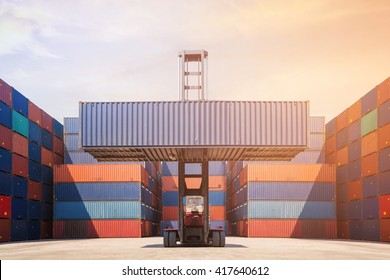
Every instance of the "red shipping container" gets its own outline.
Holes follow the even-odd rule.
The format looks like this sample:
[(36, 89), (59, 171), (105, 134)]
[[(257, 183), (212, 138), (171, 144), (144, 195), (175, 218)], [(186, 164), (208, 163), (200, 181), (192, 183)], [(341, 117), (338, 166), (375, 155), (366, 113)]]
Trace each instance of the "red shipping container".
[(53, 153), (53, 164), (55, 165), (64, 164), (64, 157), (61, 156), (55, 153)]
[(8, 196), (0, 195), (0, 218), (4, 218), (8, 219), (11, 218), (11, 198)]
[(162, 191), (178, 191), (178, 176), (163, 176), (162, 179)]
[(379, 200), (380, 218), (390, 218), (390, 195), (382, 195), (384, 196), (380, 196)]
[[(141, 237), (146, 235), (142, 231), (142, 220), (92, 220), (88, 222), (88, 227), (87, 236), (90, 238), (94, 237), (109, 238), (128, 237), (126, 238), (133, 237)], [(145, 226), (143, 230), (146, 230)]]
[(350, 201), (355, 200), (361, 199), (362, 197), (362, 179), (361, 179), (350, 182), (348, 182), (348, 198)]
[(374, 153), (362, 158), (361, 164), (361, 168), (362, 176), (365, 177), (377, 174), (378, 172), (378, 154), (376, 153)]
[(27, 178), (28, 172), (28, 159), (24, 157), (20, 156), (16, 154), (12, 154), (12, 174)]
[(382, 127), (378, 130), (378, 146), (379, 150), (383, 149), (390, 146), (390, 123)]
[(57, 153), (59, 155), (64, 156), (64, 144), (62, 140), (58, 138), (54, 135), (53, 136), (53, 152)]
[(147, 237), (152, 236), (152, 223), (153, 222), (149, 221), (142, 220), (141, 223), (141, 236), (143, 237)]
[(337, 229), (336, 227), (337, 225), (335, 220), (298, 220), (297, 222), (297, 226), (300, 227), (301, 234), (302, 235), (298, 237), (305, 238), (316, 238), (329, 239), (333, 239), (337, 237)]
[(52, 231), (53, 227), (53, 223), (54, 222), (50, 221), (41, 220), (40, 223), (41, 228), (41, 232), (40, 235), (41, 239), (51, 239), (53, 236)]
[(341, 239), (350, 239), (349, 228), (349, 221), (339, 221), (337, 224), (337, 230), (338, 232), (337, 237)]
[(294, 237), (301, 237), (301, 231), (297, 224), (297, 220), (293, 220), (287, 219), (283, 220), (279, 219), (273, 220), (275, 219), (265, 219), (267, 220), (260, 219), (248, 220), (248, 237), (277, 237), (281, 238)]
[(331, 164), (336, 164), (337, 162), (337, 152), (336, 152), (326, 155), (326, 163)]
[(390, 219), (380, 219), (380, 240), (386, 242), (390, 242)]
[(348, 125), (348, 112), (349, 111), (345, 110), (343, 112), (336, 117), (336, 132), (338, 132), (347, 127)]
[(28, 199), (31, 200), (36, 200), (40, 201), (42, 197), (42, 186), (40, 182), (37, 182), (29, 180), (28, 183)]
[(178, 212), (179, 207), (177, 206), (165, 206), (162, 208), (163, 220), (178, 220), (179, 214), (179, 210)]
[(6, 104), (10, 107), (12, 107), (12, 87), (6, 83), (2, 80), (0, 78), (0, 101), (4, 102)]
[(224, 206), (210, 206), (209, 210), (210, 216), (210, 220), (226, 220), (226, 207)]
[(372, 153), (376, 152), (378, 149), (378, 135), (376, 131), (374, 131), (362, 137), (361, 142), (361, 156), (363, 157)]
[(11, 223), (11, 219), (0, 219), (0, 242), (5, 242), (10, 241), (10, 235)]
[(28, 139), (25, 137), (15, 132), (12, 132), (12, 152), (17, 154), (21, 155), (26, 158), (28, 157)]
[(347, 109), (348, 119), (348, 125), (352, 124), (352, 123), (361, 118), (361, 100), (359, 100), (352, 105), (352, 106)]
[(336, 162), (337, 167), (345, 165), (348, 163), (348, 146), (346, 146), (336, 152), (336, 158), (337, 164)]
[(333, 135), (326, 140), (325, 145), (325, 151), (326, 155), (330, 154), (334, 152), (336, 152), (337, 148), (336, 135)]
[(47, 166), (49, 167), (53, 167), (53, 152), (43, 147), (41, 147), (41, 158), (42, 164)]
[(64, 221), (60, 220), (54, 220), (53, 223), (53, 238), (56, 239), (60, 239), (64, 238)]
[(377, 104), (380, 105), (384, 103), (388, 100), (390, 99), (390, 77), (377, 86)]
[(12, 143), (11, 130), (4, 126), (0, 125), (0, 147), (7, 150), (11, 150), (12, 148)]
[(28, 101), (28, 116), (29, 120), (33, 121), (34, 122), (40, 126), (41, 126), (41, 119), (42, 111), (40, 108), (30, 101)]
[(41, 119), (41, 123), (42, 121), (41, 127), (50, 132), (53, 133), (53, 120), (51, 116), (46, 113), (46, 112), (42, 110)]

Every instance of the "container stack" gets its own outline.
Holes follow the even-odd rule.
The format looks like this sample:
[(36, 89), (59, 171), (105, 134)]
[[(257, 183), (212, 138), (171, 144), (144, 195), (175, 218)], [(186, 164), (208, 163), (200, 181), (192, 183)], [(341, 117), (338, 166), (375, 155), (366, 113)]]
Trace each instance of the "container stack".
[[(225, 176), (226, 172), (226, 162), (209, 162), (209, 214), (210, 228), (224, 228), (227, 233), (226, 208), (225, 204), (226, 190), (226, 180)], [(162, 167), (162, 205), (163, 219), (161, 223), (161, 234), (165, 228), (178, 228), (179, 207), (178, 178), (178, 162), (163, 162)], [(186, 174), (201, 174), (201, 164), (186, 164)], [(187, 178), (186, 184), (188, 188), (199, 188), (200, 183), (200, 179), (192, 178)], [(184, 200), (182, 204), (186, 204)]]
[(310, 148), (299, 154), (289, 162), (273, 161), (251, 162), (228, 162), (227, 181), (227, 213), (229, 224), (229, 234), (250, 237), (291, 237), (314, 238), (335, 238), (336, 233), (335, 190), (335, 174), (333, 165), (325, 164), (325, 117), (310, 117)]
[(373, 89), (326, 125), (326, 161), (337, 165), (337, 201), (338, 237), (346, 239), (381, 241), (390, 241), (389, 199), (390, 189), (390, 77), (382, 83)]
[(53, 164), (62, 164), (64, 159), (63, 136), (63, 126), (49, 115), (29, 100), (14, 88), (13, 88), (0, 79), (0, 203), (0, 241), (13, 241), (52, 238), (52, 218)]
[(115, 164), (95, 165), (81, 164), (79, 165), (61, 165), (55, 166), (54, 179), (55, 186), (54, 191), (54, 238), (83, 238), (106, 237), (139, 237), (157, 235), (159, 223), (161, 219), (161, 205), (158, 193), (158, 186), (150, 184), (151, 176), (141, 164)]

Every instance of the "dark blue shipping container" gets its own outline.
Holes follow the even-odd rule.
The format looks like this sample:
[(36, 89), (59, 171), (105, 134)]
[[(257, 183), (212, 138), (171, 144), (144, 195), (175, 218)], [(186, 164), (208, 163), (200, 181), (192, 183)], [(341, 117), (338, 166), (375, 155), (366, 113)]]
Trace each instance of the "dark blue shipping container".
[(5, 195), (11, 195), (11, 176), (9, 173), (1, 172), (0, 173), (0, 194)]
[(337, 150), (341, 149), (342, 148), (348, 144), (348, 129), (346, 128), (337, 133), (336, 138)]
[(163, 192), (162, 195), (162, 206), (178, 206), (178, 199), (179, 197), (178, 192)]
[(217, 220), (211, 220), (210, 223), (210, 229), (220, 229), (220, 228), (224, 229), (225, 235), (227, 235), (228, 234), (227, 229), (227, 221)]
[(225, 200), (226, 200), (225, 196), (225, 192), (223, 191), (210, 191), (209, 194), (209, 205), (212, 206), (224, 206), (225, 204)]
[(35, 142), (40, 145), (41, 143), (41, 128), (35, 123), (33, 121), (29, 120), (29, 138), (30, 140)]
[(58, 120), (53, 119), (53, 134), (58, 137), (58, 138), (62, 140), (63, 138), (63, 125), (57, 121)]
[(31, 160), (29, 160), (28, 167), (28, 171), (29, 179), (32, 180), (37, 181), (37, 182), (41, 181), (41, 177), (42, 175), (41, 169), (42, 167), (40, 163), (35, 162)]
[(349, 202), (340, 202), (342, 203), (338, 203), (336, 207), (337, 209), (337, 219), (342, 220), (348, 220), (349, 218)]
[(361, 159), (359, 159), (352, 162), (348, 165), (348, 180), (351, 181), (359, 179), (361, 176)]
[(363, 211), (363, 219), (378, 219), (379, 217), (379, 198), (377, 197), (372, 197), (374, 198), (369, 198), (363, 199), (362, 205)]
[(348, 184), (346, 183), (342, 183), (344, 184), (338, 184), (337, 187), (337, 201), (339, 202), (343, 202), (348, 201)]
[(352, 143), (348, 146), (348, 161), (351, 162), (355, 161), (356, 160), (361, 158), (361, 141), (359, 138), (359, 140)]
[(29, 200), (28, 203), (28, 219), (33, 220), (39, 220), (41, 217), (41, 203), (38, 201)]
[(42, 178), (42, 182), (46, 184), (52, 185), (53, 183), (53, 169), (46, 166), (42, 165), (41, 170)]
[(240, 184), (240, 179), (238, 175), (234, 180), (233, 182), (234, 192), (237, 192), (240, 188), (241, 187)]
[(327, 182), (249, 182), (248, 184), (249, 200), (298, 200), (321, 201), (333, 201), (335, 198), (335, 183)]
[(51, 185), (46, 184), (42, 184), (42, 202), (52, 202), (53, 198), (53, 189)]
[(390, 123), (390, 99), (383, 104), (379, 106), (378, 113), (378, 127), (381, 127), (389, 123)]
[(27, 179), (20, 177), (16, 176), (12, 176), (12, 187), (11, 192), (12, 196), (17, 197), (23, 198), (27, 198), (28, 190), (28, 183)]
[(96, 201), (103, 200), (101, 201), (110, 200), (141, 200), (141, 183), (133, 182), (118, 182), (112, 183), (108, 182), (100, 183), (102, 182), (81, 183), (57, 183), (55, 186), (55, 201), (80, 201), (85, 200)]
[(387, 171), (378, 175), (379, 177), (379, 194), (381, 195), (390, 194), (390, 171)]
[(358, 240), (362, 240), (363, 238), (363, 221), (361, 220), (351, 220), (353, 221), (349, 221), (349, 225), (350, 239)]
[(348, 181), (348, 167), (347, 165), (343, 165), (345, 166), (337, 167), (336, 172), (336, 180), (338, 184), (344, 183)]
[(334, 118), (328, 122), (325, 127), (326, 135), (326, 139), (327, 139), (332, 136), (336, 133), (336, 118)]
[(167, 221), (161, 221), (161, 227), (160, 225), (161, 231), (161, 235), (163, 235), (164, 231), (164, 229), (171, 228), (179, 229), (178, 228), (178, 221), (176, 220), (171, 220)]
[(41, 131), (41, 136), (42, 146), (50, 150), (53, 150), (53, 141), (52, 134), (49, 132), (43, 129)]
[(28, 151), (29, 159), (34, 161), (38, 163), (41, 163), (41, 148), (37, 143), (30, 141), (29, 140), (29, 144)]
[(40, 206), (41, 215), (41, 219), (44, 220), (52, 220), (53, 218), (53, 205), (49, 203), (42, 202)]
[(363, 184), (362, 187), (363, 197), (365, 198), (370, 197), (374, 197), (378, 196), (379, 192), (378, 183), (378, 175), (374, 175), (372, 176), (366, 177), (362, 179)]
[(156, 192), (156, 183), (154, 179), (150, 176), (148, 176), (148, 189), (153, 192)]
[(380, 151), (379, 152), (378, 160), (379, 162), (379, 172), (384, 172), (390, 170), (390, 147), (388, 147)]
[(142, 187), (141, 190), (141, 198), (142, 202), (149, 206), (152, 205), (153, 198), (153, 194), (149, 190), (144, 187)]
[(360, 200), (355, 200), (357, 201), (353, 201), (349, 202), (349, 210), (348, 212), (350, 221), (351, 220), (358, 220), (362, 218), (362, 201)]
[(12, 169), (12, 157), (11, 152), (8, 151), (4, 149), (0, 148), (0, 171), (5, 171), (3, 172), (11, 173)]
[(348, 128), (348, 143), (350, 144), (359, 139), (360, 139), (361, 135), (361, 120), (359, 119), (352, 123)]
[(363, 116), (365, 115), (376, 108), (377, 104), (377, 91), (375, 87), (374, 89), (373, 89), (361, 98), (361, 115)]
[(363, 240), (378, 241), (380, 240), (380, 225), (379, 220), (364, 220), (363, 223)]
[(185, 166), (185, 174), (190, 175), (198, 175), (202, 174), (202, 165), (199, 163), (186, 163)]
[(12, 88), (12, 106), (14, 110), (23, 115), (26, 117), (28, 117), (28, 99), (19, 92), (16, 89)]
[(28, 209), (27, 204), (27, 200), (13, 197), (11, 201), (11, 211), (12, 219), (27, 219), (27, 215)]
[(226, 162), (220, 161), (210, 161), (209, 164), (209, 176), (224, 176), (226, 173)]
[(178, 162), (163, 162), (162, 165), (162, 170), (163, 176), (178, 176)]
[(27, 240), (28, 236), (28, 224), (27, 220), (12, 220), (11, 223), (11, 240), (14, 241), (18, 241)]
[(12, 120), (11, 116), (12, 116), (11, 112), (11, 108), (10, 108), (5, 104), (1, 102), (0, 103), (0, 124), (10, 129), (12, 128)]
[(33, 221), (28, 221), (28, 238), (29, 240), (33, 240), (40, 239), (40, 234), (41, 230), (40, 229), (40, 221), (38, 220), (31, 220)]

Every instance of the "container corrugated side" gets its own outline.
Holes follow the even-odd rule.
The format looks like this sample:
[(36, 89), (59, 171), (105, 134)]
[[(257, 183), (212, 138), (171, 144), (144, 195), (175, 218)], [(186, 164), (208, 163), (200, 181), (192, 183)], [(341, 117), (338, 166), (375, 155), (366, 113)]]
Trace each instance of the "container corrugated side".
[(40, 232), (41, 234), (41, 239), (49, 239), (53, 238), (53, 223), (52, 221), (40, 220), (40, 224), (41, 228)]
[(378, 157), (379, 165), (378, 163), (379, 172), (385, 172), (389, 170), (390, 170), (390, 147), (388, 147), (384, 149), (380, 151), (379, 150)]
[(375, 241), (379, 241), (380, 239), (380, 227), (379, 220), (377, 219), (375, 220), (363, 220), (363, 240)]
[(60, 220), (64, 220), (68, 219), (72, 220), (83, 219), (141, 219), (141, 202), (137, 201), (85, 201), (83, 202), (58, 202), (54, 204), (54, 219)]
[(28, 117), (28, 99), (18, 91), (14, 88), (12, 88), (12, 108), (17, 112), (23, 115), (23, 116)]
[(15, 131), (24, 136), (27, 137), (29, 136), (29, 120), (24, 116), (13, 110), (12, 111), (12, 130)]
[(80, 150), (79, 143), (79, 135), (77, 134), (65, 134), (64, 139), (64, 144), (67, 150), (70, 151), (78, 151)]
[(390, 123), (382, 127), (378, 130), (378, 147), (379, 149), (383, 149), (390, 146)]
[[(88, 223), (87, 231), (87, 235), (90, 239), (91, 237), (108, 238), (117, 238), (124, 237), (122, 238), (140, 237), (145, 235), (142, 231), (142, 225), (146, 221), (136, 220), (93, 220)], [(151, 234), (146, 235), (150, 237)]]
[(351, 220), (349, 223), (350, 228), (349, 229), (350, 235), (350, 239), (358, 240), (362, 240), (363, 238), (363, 220)]
[(379, 193), (379, 194), (383, 195), (388, 194), (390, 194), (390, 184), (387, 182), (390, 182), (390, 171), (386, 171), (386, 172), (381, 173), (378, 175)]
[(6, 83), (6, 82), (1, 79), (0, 80), (0, 100), (6, 104), (10, 107), (12, 106), (12, 87)]
[(350, 144), (357, 140), (361, 138), (361, 121), (360, 119), (352, 123), (348, 128), (348, 144)]
[(350, 234), (349, 233), (349, 221), (338, 221), (337, 224), (337, 237), (343, 239), (349, 239)]
[(325, 126), (326, 135), (326, 139), (327, 139), (336, 134), (336, 118), (334, 118), (328, 122)]
[(19, 241), (26, 240), (28, 235), (28, 225), (27, 220), (20, 220), (12, 219), (11, 222), (11, 240), (14, 241)]
[(361, 156), (363, 157), (372, 153), (376, 152), (378, 149), (378, 135), (377, 131), (374, 131), (362, 137), (361, 142)]
[(28, 116), (29, 120), (33, 121), (34, 122), (39, 125), (41, 125), (41, 109), (36, 105), (30, 101), (28, 103)]
[(337, 150), (342, 148), (348, 144), (348, 128), (344, 128), (343, 130), (339, 131), (336, 135), (336, 146)]
[(79, 122), (80, 124), (79, 119), (78, 117), (65, 117), (64, 120), (64, 133), (67, 134), (71, 133), (72, 134), (78, 134), (79, 132), (79, 127), (80, 129)]
[(362, 204), (363, 215), (363, 219), (379, 219), (379, 198), (377, 197), (371, 197), (373, 198), (369, 198), (363, 199)]
[[(5, 172), (1, 172), (0, 170), (0, 183), (1, 181), (0, 188), (0, 194), (7, 195), (11, 195), (11, 174)], [(1, 165), (1, 153), (0, 155), (0, 167)]]
[(359, 120), (361, 116), (361, 100), (359, 100), (356, 102), (347, 109), (348, 117), (348, 123), (349, 125), (356, 121), (357, 120)]
[(361, 98), (361, 115), (363, 116), (365, 115), (376, 108), (377, 106), (377, 88), (375, 87)]
[(362, 198), (362, 180), (360, 179), (358, 180), (348, 182), (348, 197), (350, 201), (360, 199)]
[(334, 202), (330, 202), (294, 201), (271, 201), (249, 200), (248, 203), (248, 210), (249, 218), (254, 219), (270, 218), (271, 219), (336, 219), (336, 207)]
[(1, 102), (0, 103), (0, 124), (8, 128), (12, 128), (12, 109), (5, 104)]
[(379, 192), (378, 176), (377, 175), (373, 175), (373, 176), (366, 177), (362, 179), (363, 185), (363, 196), (364, 198), (369, 197), (374, 197), (378, 196)]
[(361, 118), (361, 136), (363, 136), (367, 134), (376, 129), (377, 129), (377, 114), (378, 110), (376, 109), (375, 109)]
[(361, 159), (358, 159), (358, 160), (351, 162), (348, 166), (348, 180), (350, 181), (359, 179), (361, 176), (362, 166)]
[(352, 143), (348, 146), (348, 162), (352, 162), (356, 160), (361, 158), (361, 140), (359, 140)]
[(163, 146), (260, 146), (307, 146), (308, 125), (309, 115), (308, 102), (266, 102), (254, 101), (250, 102), (236, 101), (191, 101), (187, 102), (126, 102), (106, 103), (102, 102), (90, 103), (80, 103), (81, 128), (82, 134), (81, 142), (83, 147), (135, 146), (140, 147)]
[(321, 116), (310, 116), (310, 132), (311, 134), (316, 133), (321, 133), (325, 134), (325, 117)]
[(12, 174), (26, 178), (27, 178), (28, 174), (28, 159), (24, 157), (20, 156), (16, 154), (12, 154)]
[(0, 125), (0, 148), (7, 149), (5, 150), (10, 150), (12, 149), (11, 130), (8, 128), (2, 125)]
[(10, 241), (11, 225), (11, 220), (9, 219), (0, 219), (0, 242), (5, 242)]
[(347, 110), (344, 110), (343, 112), (339, 114), (336, 118), (336, 131), (337, 133), (344, 129), (348, 126), (348, 114)]
[(377, 100), (378, 98), (377, 104), (380, 105), (384, 103), (388, 100), (390, 99), (390, 78), (387, 78), (387, 79), (377, 86)]
[(361, 164), (361, 171), (362, 177), (365, 177), (377, 174), (378, 172), (378, 153), (373, 153), (365, 157), (362, 157)]
[(390, 219), (381, 219), (380, 222), (380, 240), (386, 242), (390, 242)]

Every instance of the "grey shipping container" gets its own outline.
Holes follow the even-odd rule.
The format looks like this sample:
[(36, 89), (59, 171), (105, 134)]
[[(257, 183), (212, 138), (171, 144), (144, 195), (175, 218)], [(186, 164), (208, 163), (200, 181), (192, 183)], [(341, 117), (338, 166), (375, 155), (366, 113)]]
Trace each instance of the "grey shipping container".
[(299, 102), (225, 101), (192, 101), (188, 102), (115, 102), (80, 103), (81, 142), (83, 147), (96, 157), (106, 160), (112, 156), (140, 160), (172, 161), (183, 160), (191, 161), (208, 160), (214, 161), (233, 160), (262, 160), (266, 159), (279, 160), (293, 157), (308, 146), (309, 124), (309, 101)]
[(325, 117), (321, 116), (311, 116), (310, 119), (310, 133), (324, 133), (325, 135)]
[(79, 118), (77, 117), (68, 117), (64, 118), (64, 133), (67, 134), (71, 133), (72, 134), (78, 134), (79, 132)]

